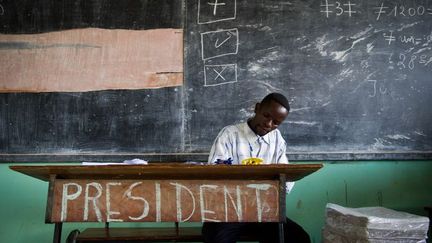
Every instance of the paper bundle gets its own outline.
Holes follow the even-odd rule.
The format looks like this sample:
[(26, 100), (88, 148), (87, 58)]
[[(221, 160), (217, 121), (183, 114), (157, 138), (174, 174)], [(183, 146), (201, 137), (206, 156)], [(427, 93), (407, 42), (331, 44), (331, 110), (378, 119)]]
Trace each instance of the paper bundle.
[(334, 243), (385, 243), (383, 242), (396, 243), (402, 242), (411, 243), (425, 243), (427, 238), (427, 233), (430, 220), (426, 217), (419, 216), (403, 212), (396, 211), (382, 207), (349, 208), (329, 203), (326, 207), (326, 219), (325, 226), (323, 230), (323, 242)]

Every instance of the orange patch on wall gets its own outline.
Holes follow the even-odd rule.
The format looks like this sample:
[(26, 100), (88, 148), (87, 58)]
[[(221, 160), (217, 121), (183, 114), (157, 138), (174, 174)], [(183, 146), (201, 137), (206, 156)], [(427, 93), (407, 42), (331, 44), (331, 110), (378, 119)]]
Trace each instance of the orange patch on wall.
[(77, 92), (116, 89), (141, 89), (180, 86), (183, 82), (183, 29), (123, 30), (113, 30), (89, 28), (39, 34), (5, 35), (0, 33), (0, 92)]

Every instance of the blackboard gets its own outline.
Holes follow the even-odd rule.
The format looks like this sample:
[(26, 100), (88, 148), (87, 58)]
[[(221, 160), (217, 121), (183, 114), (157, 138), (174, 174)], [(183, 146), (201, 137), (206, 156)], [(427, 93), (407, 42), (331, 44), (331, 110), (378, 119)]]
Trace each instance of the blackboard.
[[(268, 92), (277, 91), (287, 94), (291, 103), (292, 110), (286, 122), (280, 128), (288, 143), (288, 152), (308, 155), (319, 154), (325, 157), (345, 152), (344, 158), (351, 159), (364, 152), (365, 158), (400, 158), (402, 154), (413, 152), (430, 153), (432, 146), (432, 113), (428, 104), (432, 104), (432, 86), (431, 82), (432, 60), (431, 43), (432, 3), (428, 1), (355, 1), (309, 0), (305, 1), (237, 1), (235, 6), (237, 13), (235, 17), (228, 11), (220, 13), (220, 19), (201, 1), (200, 10), (194, 1), (188, 3), (187, 28), (188, 36), (186, 54), (186, 80), (192, 88), (188, 96), (188, 110), (192, 110), (190, 122), (190, 143), (199, 151), (207, 150), (208, 146), (222, 125), (247, 120), (253, 113), (253, 104)], [(226, 81), (216, 74), (223, 71), (219, 65), (234, 64), (233, 68), (227, 66), (223, 72), (227, 74)], [(222, 12), (225, 6), (219, 4), (218, 9)], [(223, 41), (232, 47), (222, 45)], [(208, 79), (202, 80), (206, 74)]]
[[(0, 29), (1, 33), (14, 33), (37, 32), (62, 28), (80, 28), (84, 27), (144, 29), (149, 28), (183, 27), (185, 35), (184, 48), (185, 61), (183, 86), (150, 90), (128, 91), (124, 90), (75, 93), (16, 93), (0, 95), (0, 150), (2, 161), (52, 160), (59, 161), (92, 159), (117, 160), (122, 158), (139, 157), (157, 160), (205, 160), (213, 140), (222, 127), (233, 123), (246, 121), (253, 113), (253, 105), (268, 93), (274, 91), (286, 94), (289, 98), (292, 109), (287, 120), (280, 128), (288, 144), (288, 156), (291, 160), (384, 159), (430, 159), (432, 148), (432, 112), (429, 107), (432, 102), (432, 85), (430, 77), (432, 69), (432, 28), (432, 4), (427, 1), (334, 1), (330, 0), (260, 1), (255, 0), (207, 1), (153, 1), (88, 1), (42, 1), (28, 1), (0, 2), (3, 10), (0, 21), (7, 21)], [(24, 11), (46, 9), (38, 6), (75, 9), (73, 13), (54, 17), (34, 11), (32, 16), (44, 16), (28, 18)], [(8, 6), (14, 6), (15, 15), (8, 15)], [(116, 19), (115, 15), (126, 17)]]
[(110, 29), (129, 29), (138, 30), (160, 28), (167, 28), (182, 27), (183, 5), (182, 1), (158, 0), (127, 0), (123, 1), (103, 0), (90, 0), (86, 1), (78, 0), (37, 0), (33, 1), (27, 0), (19, 0), (15, 1), (1, 1), (0, 4), (0, 33), (5, 34), (30, 34), (71, 29), (76, 28), (85, 28), (94, 27)]

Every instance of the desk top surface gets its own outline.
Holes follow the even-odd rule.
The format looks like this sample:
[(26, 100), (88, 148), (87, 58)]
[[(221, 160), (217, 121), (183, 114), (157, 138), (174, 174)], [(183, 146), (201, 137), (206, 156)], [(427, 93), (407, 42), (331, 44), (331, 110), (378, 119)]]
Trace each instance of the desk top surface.
[(181, 163), (156, 163), (158, 164), (140, 165), (97, 165), (93, 166), (85, 165), (38, 165), (34, 166), (22, 165), (10, 166), (11, 169), (44, 181), (49, 181), (50, 177), (55, 176), (56, 179), (142, 179), (185, 179), (189, 180), (196, 179), (240, 179), (273, 180), (278, 179), (281, 174), (286, 176), (286, 181), (296, 181), (322, 168), (323, 164), (283, 164), (261, 165), (193, 165)]

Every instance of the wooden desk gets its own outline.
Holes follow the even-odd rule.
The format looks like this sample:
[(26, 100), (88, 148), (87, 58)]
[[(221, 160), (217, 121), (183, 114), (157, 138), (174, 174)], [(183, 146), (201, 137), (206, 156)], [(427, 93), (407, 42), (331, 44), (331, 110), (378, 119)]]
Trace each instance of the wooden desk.
[(46, 223), (55, 223), (54, 242), (60, 242), (62, 222), (204, 222), (208, 221), (219, 222), (280, 222), (280, 232), (283, 239), (283, 223), (286, 219), (285, 198), (286, 192), (285, 181), (296, 181), (321, 168), (322, 164), (301, 164), (246, 166), (242, 165), (190, 165), (177, 163), (141, 165), (76, 166), (10, 166), (11, 169), (48, 182), (49, 186), (46, 213)]

